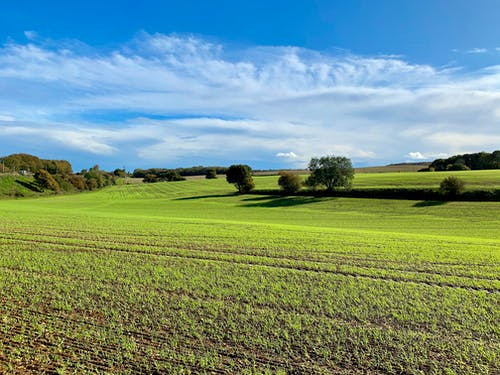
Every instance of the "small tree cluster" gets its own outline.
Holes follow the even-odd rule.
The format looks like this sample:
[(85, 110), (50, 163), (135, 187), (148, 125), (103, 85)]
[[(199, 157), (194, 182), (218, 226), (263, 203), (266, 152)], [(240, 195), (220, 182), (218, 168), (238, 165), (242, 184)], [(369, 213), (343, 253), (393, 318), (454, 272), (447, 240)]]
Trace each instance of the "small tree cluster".
[(298, 174), (286, 172), (281, 172), (278, 180), (278, 184), (282, 190), (285, 194), (293, 194), (299, 191), (301, 187), (302, 184), (300, 176)]
[(172, 170), (162, 170), (162, 171), (155, 173), (157, 174), (151, 173), (147, 173), (144, 177), (142, 182), (149, 183), (162, 182), (181, 181), (185, 180), (185, 178), (179, 175), (176, 171)]
[(116, 177), (111, 173), (101, 170), (98, 165), (95, 165), (88, 170), (82, 170), (80, 174), (84, 177), (87, 190), (93, 190), (108, 186), (114, 185), (116, 182)]
[(237, 189), (239, 193), (247, 193), (251, 191), (254, 187), (254, 182), (252, 176), (252, 169), (247, 165), (243, 165), (232, 165), (227, 169), (226, 174), (226, 181), (229, 183), (234, 184)]

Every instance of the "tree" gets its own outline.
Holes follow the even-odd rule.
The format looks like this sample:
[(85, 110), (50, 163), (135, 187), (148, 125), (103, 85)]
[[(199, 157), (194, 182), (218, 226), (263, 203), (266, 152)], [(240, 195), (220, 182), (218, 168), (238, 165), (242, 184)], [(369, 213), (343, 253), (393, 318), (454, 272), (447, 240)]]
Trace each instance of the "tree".
[(206, 175), (206, 179), (215, 179), (217, 178), (216, 169), (209, 169), (208, 171), (207, 169)]
[(464, 181), (460, 179), (455, 176), (449, 176), (442, 180), (442, 181), (440, 185), (440, 192), (444, 195), (453, 197), (459, 195), (464, 191), (464, 187), (465, 185)]
[(83, 176), (77, 175), (69, 175), (67, 178), (67, 179), (72, 186), (78, 190), (82, 191), (86, 189), (86, 182)]
[(331, 155), (329, 156), (324, 156), (320, 158), (312, 158), (309, 163), (308, 168), (311, 173), (306, 182), (307, 185), (313, 188), (317, 187), (318, 185), (322, 185), (326, 187), (327, 191), (332, 191), (336, 188), (340, 187), (347, 188), (351, 187), (355, 172), (352, 166), (351, 160), (345, 157), (338, 157)]
[(49, 189), (54, 191), (58, 191), (60, 190), (60, 186), (58, 183), (51, 174), (47, 171), (43, 169), (39, 169), (35, 174), (34, 177), (37, 184), (41, 187), (45, 189)]
[(126, 173), (125, 168), (121, 169), (118, 168), (113, 171), (113, 175), (119, 177), (123, 178), (127, 177), (127, 171)]
[(226, 172), (226, 178), (227, 182), (235, 185), (239, 193), (247, 193), (253, 189), (255, 185), (254, 184), (252, 176), (252, 169), (247, 165), (231, 165)]
[(301, 186), (301, 179), (299, 175), (293, 173), (285, 172), (281, 172), (278, 181), (278, 183), (281, 189), (287, 194), (293, 194), (300, 190)]

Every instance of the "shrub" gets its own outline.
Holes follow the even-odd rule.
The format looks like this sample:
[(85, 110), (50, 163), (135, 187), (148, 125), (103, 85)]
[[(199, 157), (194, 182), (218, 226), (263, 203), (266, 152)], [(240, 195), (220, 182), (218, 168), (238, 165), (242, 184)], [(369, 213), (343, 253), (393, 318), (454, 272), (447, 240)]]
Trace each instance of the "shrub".
[(454, 176), (449, 176), (444, 179), (443, 180), (440, 185), (440, 193), (447, 196), (455, 196), (459, 195), (463, 193), (465, 184), (464, 181)]
[(293, 173), (285, 172), (281, 172), (279, 178), (278, 183), (281, 189), (287, 194), (293, 194), (300, 190), (301, 186), (301, 179), (299, 175)]
[(206, 174), (206, 179), (215, 179), (217, 178), (216, 171), (215, 169), (209, 169)]

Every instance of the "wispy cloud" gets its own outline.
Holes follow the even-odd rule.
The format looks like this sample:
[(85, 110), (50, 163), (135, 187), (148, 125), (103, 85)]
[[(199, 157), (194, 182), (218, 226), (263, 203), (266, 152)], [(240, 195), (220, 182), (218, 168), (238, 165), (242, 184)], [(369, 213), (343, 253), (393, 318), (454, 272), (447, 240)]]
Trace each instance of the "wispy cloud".
[(38, 33), (35, 31), (31, 30), (28, 30), (24, 31), (24, 34), (27, 39), (31, 41), (35, 40), (38, 36)]
[(473, 54), (480, 54), (487, 53), (488, 51), (488, 49), (484, 48), (476, 48), (478, 47), (471, 49), (466, 51), (466, 53)]
[[(304, 165), (311, 156), (335, 153), (349, 156), (358, 162), (375, 163), (429, 155), (495, 147), (492, 141), (499, 137), (500, 67), (491, 67), (472, 73), (411, 63), (397, 56), (362, 57), (347, 53), (335, 55), (293, 47), (252, 47), (236, 50), (195, 37), (142, 33), (129, 43), (113, 51), (104, 52), (79, 43), (45, 44), (32, 41), (26, 44), (8, 42), (0, 51), (0, 134), (12, 144), (29, 149), (32, 145), (28, 135), (44, 142), (52, 151), (60, 149), (61, 158), (71, 149), (84, 160), (87, 154), (100, 155), (110, 163), (137, 165), (245, 161), (262, 165)], [(469, 137), (472, 123), (477, 138)]]

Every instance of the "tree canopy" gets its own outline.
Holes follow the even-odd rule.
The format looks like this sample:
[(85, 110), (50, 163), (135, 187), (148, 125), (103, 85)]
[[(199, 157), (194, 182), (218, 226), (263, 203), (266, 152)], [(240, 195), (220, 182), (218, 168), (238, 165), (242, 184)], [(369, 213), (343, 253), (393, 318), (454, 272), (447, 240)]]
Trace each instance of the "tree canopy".
[(239, 193), (247, 193), (255, 187), (252, 176), (252, 169), (247, 165), (232, 165), (227, 169), (226, 174), (226, 179), (228, 183), (234, 184), (237, 189)]
[(327, 191), (332, 191), (336, 188), (342, 187), (343, 188), (349, 188), (351, 187), (355, 172), (352, 166), (351, 160), (345, 157), (330, 155), (319, 158), (315, 157), (310, 160), (308, 167), (310, 174), (305, 184), (315, 189), (318, 186), (325, 186)]
[(2, 158), (1, 157), (0, 162), (11, 171), (15, 171), (18, 172), (22, 170), (28, 171), (34, 173), (38, 172), (40, 169), (44, 169), (53, 174), (72, 174), (72, 166), (67, 160), (55, 160), (41, 159), (36, 156), (28, 154), (13, 154)]

